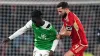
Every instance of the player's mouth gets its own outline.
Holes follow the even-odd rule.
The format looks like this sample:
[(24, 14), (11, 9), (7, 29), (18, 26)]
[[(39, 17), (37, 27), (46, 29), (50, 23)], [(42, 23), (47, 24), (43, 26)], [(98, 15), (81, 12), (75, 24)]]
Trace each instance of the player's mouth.
[(62, 13), (62, 11), (58, 11), (59, 15), (63, 14)]

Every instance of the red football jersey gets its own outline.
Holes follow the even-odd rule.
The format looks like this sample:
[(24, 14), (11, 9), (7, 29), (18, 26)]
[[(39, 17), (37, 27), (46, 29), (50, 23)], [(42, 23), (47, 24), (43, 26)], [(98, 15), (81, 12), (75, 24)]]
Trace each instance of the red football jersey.
[(82, 24), (79, 19), (74, 13), (70, 12), (69, 12), (67, 17), (62, 19), (63, 23), (66, 29), (67, 25), (68, 26), (72, 27), (71, 36), (72, 41), (72, 45), (79, 43), (83, 45), (87, 45), (88, 44), (85, 32), (84, 33), (84, 29), (82, 25)]

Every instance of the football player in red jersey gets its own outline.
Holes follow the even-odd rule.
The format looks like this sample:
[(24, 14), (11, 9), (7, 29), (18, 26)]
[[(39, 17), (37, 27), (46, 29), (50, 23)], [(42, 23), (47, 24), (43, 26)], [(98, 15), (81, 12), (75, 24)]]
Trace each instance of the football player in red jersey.
[(59, 34), (57, 36), (58, 40), (59, 39), (63, 38), (63, 36), (70, 36), (72, 41), (72, 43), (71, 47), (68, 52), (66, 52), (64, 56), (83, 56), (84, 51), (87, 49), (88, 45), (88, 43), (85, 32), (84, 33), (84, 29), (82, 25), (82, 24), (79, 19), (74, 13), (70, 11), (69, 6), (67, 2), (60, 2), (59, 4), (58, 2), (57, 9), (58, 13), (62, 18), (62, 20), (63, 24), (61, 29), (60, 30)]

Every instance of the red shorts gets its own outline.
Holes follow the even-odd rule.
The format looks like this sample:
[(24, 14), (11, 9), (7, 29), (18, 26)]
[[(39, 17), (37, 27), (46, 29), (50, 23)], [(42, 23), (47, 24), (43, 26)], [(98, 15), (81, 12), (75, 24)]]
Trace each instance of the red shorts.
[(87, 49), (88, 45), (76, 44), (72, 45), (73, 46), (69, 49), (76, 55), (74, 56), (83, 56), (84, 51)]

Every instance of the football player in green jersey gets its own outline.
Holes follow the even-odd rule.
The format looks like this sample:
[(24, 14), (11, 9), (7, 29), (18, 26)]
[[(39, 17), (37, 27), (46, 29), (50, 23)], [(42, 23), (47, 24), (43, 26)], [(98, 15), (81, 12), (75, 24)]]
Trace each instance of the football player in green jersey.
[(58, 40), (56, 38), (57, 32), (55, 28), (53, 27), (51, 23), (47, 21), (42, 19), (41, 17), (42, 15), (41, 11), (37, 10), (34, 10), (31, 14), (32, 19), (27, 22), (26, 25), (18, 30), (13, 34), (7, 38), (3, 41), (4, 43), (8, 42), (13, 39), (24, 33), (29, 29), (32, 28), (35, 36), (34, 43), (34, 45), (33, 56), (52, 56), (53, 52), (55, 49), (58, 43)]

